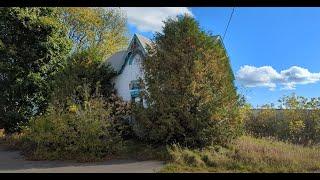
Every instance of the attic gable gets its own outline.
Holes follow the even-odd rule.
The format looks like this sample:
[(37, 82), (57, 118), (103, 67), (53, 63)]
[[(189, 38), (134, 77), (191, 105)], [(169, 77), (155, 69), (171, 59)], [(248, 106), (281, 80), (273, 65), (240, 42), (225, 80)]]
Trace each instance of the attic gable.
[(118, 52), (114, 54), (105, 61), (104, 63), (109, 63), (114, 70), (118, 73), (121, 73), (125, 65), (126, 65), (130, 55), (135, 51), (136, 53), (138, 49), (144, 56), (147, 52), (147, 47), (150, 46), (151, 46), (152, 42), (147, 38), (143, 36), (138, 34), (134, 34), (133, 38), (131, 40), (127, 49), (128, 50), (123, 50)]
[(127, 50), (128, 52), (132, 52), (136, 50), (136, 49), (140, 49), (143, 53), (144, 54), (148, 53), (147, 52), (147, 47), (152, 45), (152, 44), (151, 40), (143, 36), (138, 34), (134, 34), (134, 35), (129, 45)]

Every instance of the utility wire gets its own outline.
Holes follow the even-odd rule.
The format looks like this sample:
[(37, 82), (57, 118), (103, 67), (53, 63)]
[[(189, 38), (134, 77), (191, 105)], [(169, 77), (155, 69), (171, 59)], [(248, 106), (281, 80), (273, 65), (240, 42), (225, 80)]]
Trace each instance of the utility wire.
[(224, 40), (226, 34), (230, 23), (233, 16), (233, 15), (235, 8), (236, 7), (233, 7), (230, 17), (225, 30), (224, 34), (222, 39)]

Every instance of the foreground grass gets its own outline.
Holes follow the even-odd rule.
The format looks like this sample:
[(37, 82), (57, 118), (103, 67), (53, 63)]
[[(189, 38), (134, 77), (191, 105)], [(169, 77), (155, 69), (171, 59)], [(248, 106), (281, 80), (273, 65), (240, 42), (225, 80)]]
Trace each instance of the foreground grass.
[[(265, 138), (256, 138), (249, 136), (243, 136), (227, 147), (213, 146), (200, 150), (191, 150), (174, 145), (170, 147), (166, 147), (162, 146), (158, 147), (145, 144), (138, 141), (130, 140), (124, 141), (122, 148), (114, 155), (99, 159), (94, 159), (93, 161), (104, 161), (110, 159), (125, 159), (148, 160), (158, 160), (168, 162), (160, 172), (312, 172), (320, 170), (320, 147), (304, 147), (299, 145), (295, 145)], [(0, 137), (0, 143), (10, 148), (26, 151), (19, 141), (22, 135), (21, 134), (2, 139), (5, 136)], [(58, 156), (60, 160), (66, 160), (61, 154), (53, 159), (47, 158), (52, 155), (47, 152), (46, 157), (32, 156), (25, 154), (25, 157), (30, 160), (57, 160)], [(77, 160), (79, 155), (68, 154), (70, 159)], [(85, 161), (92, 161), (92, 159), (85, 157)]]
[(5, 135), (4, 129), (0, 129), (0, 140), (4, 140), (2, 139), (6, 136)]
[(113, 159), (125, 159), (148, 160), (154, 160), (165, 161), (169, 159), (169, 155), (168, 150), (165, 146), (154, 146), (150, 145), (134, 140), (126, 140), (121, 143), (123, 143), (120, 149), (114, 154), (102, 157), (95, 156), (90, 153), (84, 154), (76, 154), (68, 152), (62, 151), (63, 152), (51, 151), (53, 152), (47, 151), (30, 149), (30, 144), (23, 141), (23, 137), (24, 139), (24, 134), (20, 134), (16, 133), (11, 135), (7, 135), (1, 134), (2, 131), (0, 131), (0, 144), (9, 150), (19, 150), (24, 155), (27, 160), (75, 160), (79, 162), (96, 162), (108, 160)]
[(0, 129), (0, 145), (4, 143), (5, 135), (4, 129)]
[(167, 161), (170, 159), (168, 151), (168, 148), (164, 146), (154, 146), (139, 142), (139, 141), (132, 140), (128, 140), (124, 142), (124, 146), (117, 157), (118, 158), (142, 160), (150, 160)]
[(305, 147), (286, 143), (268, 139), (259, 139), (248, 136), (244, 136), (236, 140), (229, 148), (213, 147), (201, 150), (191, 150), (175, 146), (169, 149), (171, 160), (160, 172), (312, 172), (320, 169), (320, 147)]

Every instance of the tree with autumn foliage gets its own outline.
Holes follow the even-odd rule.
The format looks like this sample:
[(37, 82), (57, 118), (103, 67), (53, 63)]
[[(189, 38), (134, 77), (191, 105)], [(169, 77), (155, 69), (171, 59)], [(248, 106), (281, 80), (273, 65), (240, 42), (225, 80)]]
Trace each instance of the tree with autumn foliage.
[(74, 97), (71, 99), (79, 99), (77, 89), (83, 89), (83, 86), (89, 84), (92, 92), (94, 92), (97, 84), (101, 85), (102, 93), (109, 97), (112, 88), (110, 80), (114, 74), (110, 67), (101, 66), (102, 62), (109, 56), (124, 48), (127, 43), (127, 37), (126, 18), (119, 9), (113, 8), (47, 8), (35, 7), (33, 8), (0, 8), (0, 113), (0, 128), (4, 127), (9, 132), (18, 130), (19, 123), (24, 122), (28, 122), (30, 118), (45, 113), (49, 103), (54, 98), (65, 101), (70, 97)]
[(73, 7), (63, 8), (60, 9), (63, 15), (62, 21), (68, 26), (68, 32), (69, 38), (74, 42), (73, 52), (86, 51), (90, 50), (94, 54), (100, 56), (100, 61), (105, 59), (109, 56), (122, 49), (126, 47), (128, 43), (127, 32), (126, 18), (124, 13), (120, 9), (116, 8), (108, 8), (94, 7), (96, 8), (80, 7), (77, 8)]
[(116, 75), (107, 63), (103, 63), (107, 58), (118, 51), (123, 49), (128, 44), (127, 33), (126, 18), (120, 9), (113, 8), (87, 8), (81, 7), (77, 8), (72, 7), (68, 8), (61, 8), (60, 11), (62, 15), (61, 21), (65, 23), (68, 28), (68, 35), (73, 43), (73, 48), (71, 54), (68, 58), (65, 68), (56, 76), (55, 81), (56, 88), (54, 94), (58, 94), (55, 99), (58, 99), (66, 103), (66, 99), (70, 98), (74, 101), (81, 99), (78, 89), (82, 90), (83, 86), (88, 85), (90, 89), (90, 94), (94, 94), (97, 86), (99, 86), (102, 94), (106, 97), (110, 96), (113, 89), (111, 79)]
[(234, 85), (234, 78), (227, 54), (221, 42), (218, 38), (200, 29), (197, 20), (187, 15), (166, 20), (164, 23), (163, 33), (156, 33), (154, 40), (153, 48), (149, 48), (149, 53), (144, 63), (146, 90), (144, 95), (148, 105), (148, 108), (135, 107), (135, 122), (134, 129), (138, 137), (152, 143), (160, 144), (167, 143), (178, 143), (186, 146), (195, 147), (202, 147), (207, 145), (216, 144), (222, 145), (229, 142), (232, 139), (240, 132), (238, 128), (241, 120), (239, 117), (239, 98)]

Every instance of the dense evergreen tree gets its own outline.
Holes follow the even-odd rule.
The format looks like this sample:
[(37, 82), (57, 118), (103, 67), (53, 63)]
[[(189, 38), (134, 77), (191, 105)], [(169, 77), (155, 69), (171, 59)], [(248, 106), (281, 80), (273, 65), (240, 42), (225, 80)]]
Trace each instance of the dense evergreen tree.
[(60, 20), (61, 15), (56, 8), (0, 8), (0, 41), (1, 41), (0, 56), (0, 120), (7, 131), (14, 131), (18, 123), (27, 121), (31, 116), (41, 113), (46, 109), (51, 90), (51, 81), (53, 76), (65, 62), (65, 59), (71, 48), (71, 42), (67, 36), (67, 30), (64, 25)]
[(202, 147), (213, 143), (220, 144), (228, 143), (231, 139), (237, 135), (239, 122), (238, 112), (239, 99), (233, 82), (234, 78), (232, 70), (229, 63), (229, 59), (222, 44), (217, 36), (213, 36), (200, 29), (197, 21), (193, 18), (186, 15), (177, 18), (167, 20), (162, 33), (156, 33), (153, 46), (149, 50), (149, 54), (144, 62), (146, 90), (145, 95), (148, 104), (148, 108), (137, 107), (135, 111), (136, 123), (134, 128), (138, 137), (153, 143), (168, 143), (177, 142), (187, 146)]

